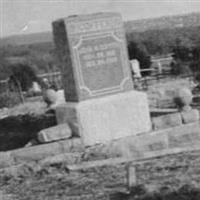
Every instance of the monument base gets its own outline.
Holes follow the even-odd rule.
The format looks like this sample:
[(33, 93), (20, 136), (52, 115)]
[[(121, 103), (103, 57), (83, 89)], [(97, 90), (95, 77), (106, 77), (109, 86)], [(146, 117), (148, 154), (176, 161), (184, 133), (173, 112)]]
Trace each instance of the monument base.
[(140, 133), (147, 132), (151, 130), (151, 125), (150, 116), (147, 97), (145, 93), (136, 91), (127, 92), (108, 96), (96, 99), (93, 99), (75, 103), (67, 102), (61, 105), (56, 108), (56, 115), (58, 124), (64, 123), (68, 123), (72, 130), (73, 134), (79, 135), (82, 139), (85, 146), (88, 146), (100, 143), (105, 143), (115, 139), (117, 139), (128, 136), (132, 136)]

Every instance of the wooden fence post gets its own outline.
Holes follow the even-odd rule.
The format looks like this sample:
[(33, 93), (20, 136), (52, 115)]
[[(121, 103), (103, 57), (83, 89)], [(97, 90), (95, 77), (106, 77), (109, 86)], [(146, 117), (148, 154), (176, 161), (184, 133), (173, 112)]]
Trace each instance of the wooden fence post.
[(136, 168), (133, 164), (132, 166), (130, 163), (126, 165), (126, 174), (127, 186), (128, 190), (129, 190), (137, 184), (137, 181)]

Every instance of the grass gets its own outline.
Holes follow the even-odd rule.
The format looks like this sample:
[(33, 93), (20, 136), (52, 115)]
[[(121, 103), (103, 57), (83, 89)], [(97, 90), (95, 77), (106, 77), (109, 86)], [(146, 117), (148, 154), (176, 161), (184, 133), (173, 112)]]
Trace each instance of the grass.
[(13, 195), (16, 200), (43, 200), (41, 199), (51, 200), (60, 199), (58, 200), (77, 199), (92, 199), (131, 200), (200, 200), (200, 151), (196, 152), (191, 152), (174, 155), (152, 160), (144, 164), (137, 165), (138, 186), (132, 188), (129, 194), (124, 192), (126, 189), (126, 174), (124, 165), (112, 166), (107, 166), (82, 170), (75, 172), (68, 172), (66, 165), (55, 166), (51, 166), (37, 170), (34, 165), (26, 168), (17, 176), (6, 176), (6, 173), (0, 175), (0, 187), (5, 193)]

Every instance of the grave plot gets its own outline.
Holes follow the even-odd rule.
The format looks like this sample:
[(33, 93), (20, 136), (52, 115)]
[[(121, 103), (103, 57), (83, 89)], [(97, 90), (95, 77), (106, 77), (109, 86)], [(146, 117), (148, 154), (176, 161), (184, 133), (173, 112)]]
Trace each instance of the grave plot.
[[(167, 191), (166, 195), (170, 195), (173, 200), (173, 191), (168, 188), (169, 184), (174, 186), (176, 191), (185, 184), (191, 184), (190, 177), (199, 186), (198, 179), (200, 133), (199, 112), (190, 107), (192, 97), (190, 91), (184, 89), (179, 91), (177, 100), (178, 109), (172, 112), (168, 110), (164, 115), (154, 110), (154, 115), (150, 115), (149, 107), (146, 93), (134, 91), (128, 60), (125, 37), (121, 16), (117, 13), (100, 13), (91, 15), (73, 16), (53, 22), (53, 30), (56, 49), (62, 71), (65, 98), (66, 102), (53, 107), (56, 119), (56, 126), (40, 130), (38, 129), (35, 137), (40, 144), (19, 149), (0, 153), (0, 182), (5, 194), (11, 193), (18, 199), (71, 199), (112, 199), (114, 194), (121, 192), (121, 199), (136, 198), (137, 192), (132, 189), (141, 184), (147, 188), (147, 192), (141, 188), (139, 198), (148, 198), (155, 189), (158, 195), (164, 195), (163, 188)], [(28, 125), (33, 130), (37, 127)], [(194, 188), (194, 194), (199, 194)], [(197, 178), (192, 176), (196, 174)], [(119, 193), (116, 198), (120, 197)]]

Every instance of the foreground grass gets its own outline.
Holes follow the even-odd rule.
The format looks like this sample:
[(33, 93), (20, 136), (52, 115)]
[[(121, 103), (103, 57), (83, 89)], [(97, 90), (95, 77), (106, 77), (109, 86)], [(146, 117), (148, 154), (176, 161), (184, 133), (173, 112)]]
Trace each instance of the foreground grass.
[(25, 168), (23, 172), (14, 177), (4, 174), (0, 175), (0, 187), (5, 193), (13, 195), (15, 200), (53, 200), (57, 199), (61, 200), (74, 199), (92, 199), (135, 200), (200, 200), (200, 151), (197, 152), (187, 153), (170, 156), (168, 156), (150, 161), (148, 163), (137, 165), (138, 185), (132, 189), (129, 194), (125, 194), (126, 186), (126, 174), (124, 165), (112, 166), (106, 166), (98, 168), (93, 168), (76, 172), (69, 172), (66, 166), (63, 164), (47, 167), (37, 170), (34, 166)]

